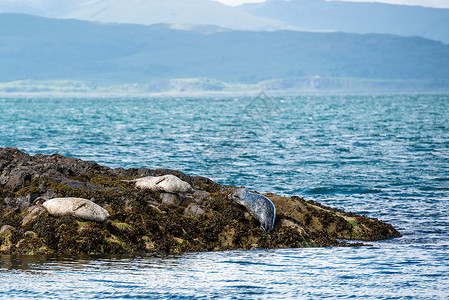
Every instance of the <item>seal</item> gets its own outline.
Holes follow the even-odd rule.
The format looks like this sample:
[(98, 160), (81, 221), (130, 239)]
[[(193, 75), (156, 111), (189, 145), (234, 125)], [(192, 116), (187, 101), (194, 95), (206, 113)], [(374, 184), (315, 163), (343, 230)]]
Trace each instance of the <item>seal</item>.
[(266, 232), (270, 232), (274, 228), (274, 224), (276, 215), (276, 210), (274, 205), (271, 200), (264, 196), (256, 194), (249, 192), (247, 188), (240, 188), (230, 195), (230, 198), (237, 203), (245, 207), (248, 211), (255, 219), (259, 220), (261, 229)]
[(98, 222), (104, 222), (108, 220), (110, 216), (107, 210), (89, 200), (81, 198), (74, 198), (70, 197), (64, 198), (54, 198), (49, 200), (43, 197), (38, 197), (33, 203), (43, 208), (51, 215), (57, 217), (64, 216), (68, 215), (81, 218), (81, 219)]
[(165, 175), (161, 176), (149, 176), (132, 180), (121, 180), (124, 182), (134, 184), (136, 188), (149, 189), (153, 191), (163, 192), (168, 193), (174, 194), (183, 193), (193, 193), (194, 191), (190, 184), (182, 180), (174, 175)]

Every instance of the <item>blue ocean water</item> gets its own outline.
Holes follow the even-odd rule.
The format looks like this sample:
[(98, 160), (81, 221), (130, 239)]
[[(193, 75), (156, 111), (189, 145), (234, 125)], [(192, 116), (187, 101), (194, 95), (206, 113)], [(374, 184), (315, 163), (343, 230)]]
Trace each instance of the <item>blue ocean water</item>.
[(325, 298), (408, 299), (448, 299), (449, 293), (449, 94), (406, 94), (402, 95), (358, 95), (271, 97), (265, 95), (240, 97), (72, 98), (0, 98), (0, 147), (13, 146), (29, 153), (60, 154), (93, 161), (112, 167), (176, 168), (190, 175), (203, 175), (224, 184), (243, 185), (260, 192), (274, 192), (285, 195), (298, 195), (327, 205), (381, 219), (392, 224), (405, 235), (401, 238), (372, 243), (372, 247), (350, 248), (293, 249), (196, 253), (164, 257), (0, 257), (0, 298), (23, 299), (41, 298), (152, 299), (162, 298), (183, 299), (308, 299)]

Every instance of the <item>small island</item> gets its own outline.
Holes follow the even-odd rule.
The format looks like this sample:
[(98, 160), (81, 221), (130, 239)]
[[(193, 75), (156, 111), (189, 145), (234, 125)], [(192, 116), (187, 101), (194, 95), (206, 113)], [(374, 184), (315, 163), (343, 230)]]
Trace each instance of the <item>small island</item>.
[[(123, 254), (141, 255), (150, 254), (235, 250), (290, 248), (308, 247), (363, 246), (363, 241), (374, 241), (402, 236), (393, 226), (376, 219), (328, 207), (313, 201), (307, 201), (297, 196), (287, 197), (271, 193), (263, 194), (272, 201), (276, 208), (275, 228), (268, 233), (261, 230), (259, 222), (243, 207), (232, 200), (229, 196), (241, 187), (221, 185), (205, 177), (188, 175), (176, 170), (162, 169), (132, 168), (128, 169), (118, 168), (112, 169), (95, 163), (57, 154), (49, 155), (38, 154), (31, 156), (14, 148), (0, 148), (0, 254), (50, 255)], [(106, 222), (87, 221), (73, 216), (54, 217), (33, 203), (39, 198), (73, 197), (88, 199), (107, 210), (110, 216)], [(125, 181), (147, 176), (157, 176), (174, 175), (192, 186), (195, 192), (174, 197), (168, 197), (157, 191), (137, 189)]]

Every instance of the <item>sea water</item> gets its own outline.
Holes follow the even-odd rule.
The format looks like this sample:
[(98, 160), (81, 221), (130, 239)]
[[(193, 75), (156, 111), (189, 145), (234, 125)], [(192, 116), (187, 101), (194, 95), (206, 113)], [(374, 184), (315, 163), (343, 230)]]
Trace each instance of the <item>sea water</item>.
[(299, 299), (338, 298), (393, 299), (448, 299), (449, 293), (449, 94), (283, 96), (273, 97), (262, 94), (257, 96), (221, 97), (182, 97), (14, 98), (10, 97), (0, 98), (0, 147), (16, 147), (30, 154), (60, 154), (97, 162), (110, 167), (172, 168), (193, 175), (202, 175), (221, 183), (247, 187), (260, 192), (273, 192), (284, 195), (296, 195), (337, 208), (381, 219), (394, 225), (405, 237), (372, 243), (369, 247), (292, 249), (191, 253), (176, 256), (112, 257), (44, 257), (0, 256), (0, 299), (70, 298), (75, 299)]

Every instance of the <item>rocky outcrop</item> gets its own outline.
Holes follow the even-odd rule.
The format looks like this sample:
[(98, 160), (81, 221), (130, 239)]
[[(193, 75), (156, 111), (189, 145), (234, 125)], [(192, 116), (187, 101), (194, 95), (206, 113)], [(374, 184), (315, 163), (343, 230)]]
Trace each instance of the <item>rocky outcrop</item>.
[[(285, 197), (273, 194), (264, 194), (275, 204), (277, 213), (274, 230), (267, 234), (259, 229), (259, 223), (243, 208), (228, 197), (238, 187), (221, 185), (205, 177), (187, 175), (179, 171), (164, 169), (112, 169), (95, 163), (58, 155), (29, 155), (14, 148), (0, 148), (0, 254), (20, 253), (25, 254), (119, 254), (178, 253), (194, 251), (216, 251), (238, 249), (345, 246), (362, 245), (341, 240), (371, 241), (402, 236), (392, 226), (378, 220), (338, 210), (296, 197)], [(32, 203), (35, 199), (42, 196), (47, 198), (62, 197), (75, 197), (89, 199), (107, 210), (111, 218), (103, 223), (87, 221), (72, 216), (54, 217)], [(145, 176), (158, 176), (172, 174), (189, 183), (195, 190), (194, 194), (182, 195), (162, 194), (156, 191), (136, 189), (123, 181)]]

